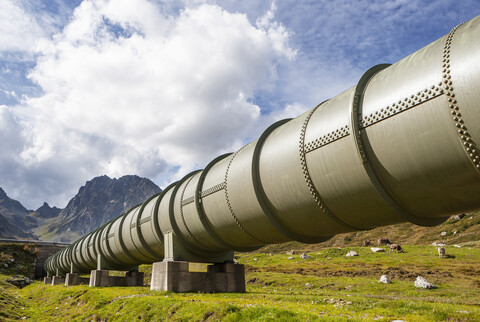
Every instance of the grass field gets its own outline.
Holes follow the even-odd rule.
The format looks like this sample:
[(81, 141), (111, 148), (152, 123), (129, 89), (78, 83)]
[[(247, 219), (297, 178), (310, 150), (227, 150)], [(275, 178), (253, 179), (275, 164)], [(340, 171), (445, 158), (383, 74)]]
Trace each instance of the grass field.
[[(446, 248), (449, 258), (440, 259), (434, 246), (405, 246), (405, 253), (373, 253), (368, 247), (323, 248), (309, 254), (313, 259), (304, 260), (297, 254), (293, 255), (261, 253), (237, 254), (239, 262), (246, 265), (247, 294), (220, 294), (153, 292), (147, 287), (120, 288), (90, 288), (86, 286), (71, 287), (44, 285), (38, 282), (19, 290), (4, 281), (10, 272), (0, 274), (0, 320), (29, 319), (35, 321), (71, 320), (78, 321), (185, 320), (213, 320), (220, 319), (228, 321), (249, 320), (282, 320), (286, 321), (315, 320), (337, 321), (366, 320), (391, 321), (397, 319), (408, 321), (480, 321), (480, 248), (467, 246), (459, 248), (451, 246)], [(413, 282), (418, 275), (437, 285), (438, 289), (428, 290), (415, 288)], [(382, 274), (387, 274), (393, 284), (382, 284), (377, 282)], [(351, 250), (357, 251), (360, 256), (347, 258), (345, 254)], [(140, 268), (146, 273), (148, 283), (151, 266), (145, 265)]]

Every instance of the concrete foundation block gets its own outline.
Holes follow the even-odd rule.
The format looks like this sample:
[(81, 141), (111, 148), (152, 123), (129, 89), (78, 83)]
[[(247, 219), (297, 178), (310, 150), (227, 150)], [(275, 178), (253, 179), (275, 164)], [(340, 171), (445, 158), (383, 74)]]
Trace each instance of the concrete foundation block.
[(143, 286), (144, 277), (144, 273), (143, 272), (135, 271), (130, 271), (132, 272), (127, 272), (125, 278), (125, 286)]
[(108, 285), (109, 275), (109, 274), (107, 270), (92, 270), (91, 272), (89, 284), (90, 287), (108, 286), (112, 286), (113, 285)]
[(90, 287), (101, 287), (124, 286), (143, 286), (144, 273), (136, 271), (131, 272), (127, 272), (125, 277), (114, 276), (110, 276), (108, 270), (92, 270), (91, 272), (89, 284)]
[(215, 264), (209, 265), (206, 272), (191, 271), (189, 262), (175, 261), (165, 261), (163, 262), (157, 262), (153, 264), (152, 271), (151, 290), (181, 292), (218, 292), (241, 293), (245, 292), (245, 276), (244, 265), (231, 263), (221, 264)]
[(83, 285), (88, 284), (89, 284), (89, 278), (83, 278), (78, 275), (80, 274), (74, 273), (68, 273), (65, 278), (65, 286)]
[(65, 282), (65, 277), (61, 276), (53, 276), (52, 279), (52, 285), (63, 285)]
[(52, 284), (52, 277), (44, 277), (44, 284)]

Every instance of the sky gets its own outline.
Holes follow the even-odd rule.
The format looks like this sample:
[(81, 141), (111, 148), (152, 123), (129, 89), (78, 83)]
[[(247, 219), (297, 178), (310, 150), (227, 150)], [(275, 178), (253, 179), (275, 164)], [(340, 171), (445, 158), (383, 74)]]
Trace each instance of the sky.
[(367, 69), (379, 63), (394, 63), (448, 33), (453, 27), (480, 14), (479, 0), (392, 0), (278, 1), (248, 0), (242, 1), (66, 0), (0, 0), (0, 187), (29, 209), (36, 209), (44, 203), (63, 208), (87, 180), (105, 174), (113, 178), (133, 174), (149, 178), (162, 188), (193, 170), (203, 168), (213, 158), (223, 153), (232, 152), (255, 139), (272, 123), (283, 118), (294, 117), (353, 86)]

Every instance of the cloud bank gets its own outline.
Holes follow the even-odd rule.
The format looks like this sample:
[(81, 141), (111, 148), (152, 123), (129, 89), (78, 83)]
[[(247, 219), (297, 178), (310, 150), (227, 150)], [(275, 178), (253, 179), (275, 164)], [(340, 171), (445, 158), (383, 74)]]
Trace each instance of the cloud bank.
[[(272, 115), (266, 116), (251, 98), (275, 81), (277, 66), (294, 61), (296, 52), (289, 44), (290, 32), (274, 19), (274, 6), (254, 23), (250, 22), (245, 14), (227, 12), (218, 6), (206, 4), (181, 10), (175, 15), (165, 14), (158, 5), (143, 0), (84, 1), (74, 10), (70, 20), (61, 31), (46, 37), (25, 12), (18, 14), (24, 18), (17, 21), (24, 30), (33, 30), (31, 37), (42, 40), (21, 39), (15, 34), (9, 35), (19, 41), (11, 44), (13, 50), (33, 50), (37, 64), (28, 72), (28, 78), (42, 90), (38, 97), (24, 97), (18, 106), (0, 106), (1, 185), (11, 195), (31, 196), (21, 202), (33, 208), (45, 201), (62, 206), (72, 197), (80, 185), (93, 176), (104, 174), (116, 177), (126, 174), (136, 174), (148, 177), (163, 185), (206, 163), (217, 154), (239, 148), (249, 138), (254, 138)], [(291, 107), (278, 111), (278, 115), (287, 113)], [(1, 39), (0, 43), (7, 43), (9, 39)]]

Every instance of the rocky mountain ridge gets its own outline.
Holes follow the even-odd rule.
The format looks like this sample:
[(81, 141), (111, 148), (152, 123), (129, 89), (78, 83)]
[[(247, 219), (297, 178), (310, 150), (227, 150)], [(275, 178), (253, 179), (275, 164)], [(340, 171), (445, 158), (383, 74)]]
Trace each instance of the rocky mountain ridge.
[(20, 202), (8, 197), (4, 190), (0, 187), (0, 238), (31, 239), (71, 242), (119, 215), (130, 208), (146, 200), (152, 195), (162, 190), (150, 180), (133, 175), (129, 175), (112, 179), (107, 176), (102, 176), (94, 178), (81, 187), (76, 195), (72, 198), (64, 209), (52, 207), (45, 203), (35, 211), (26, 209)]
[(79, 238), (112, 219), (117, 217), (125, 211), (138, 204), (145, 201), (152, 195), (161, 191), (161, 189), (151, 181), (147, 179), (132, 175), (128, 175), (117, 179), (112, 179), (107, 176), (100, 176), (86, 182), (85, 186), (82, 186), (76, 196), (70, 200), (66, 207), (59, 213), (59, 219), (49, 226), (49, 232), (53, 231), (64, 240), (69, 239), (77, 233)]
[(38, 217), (46, 219), (56, 217), (58, 216), (62, 209), (55, 207), (50, 207), (48, 203), (44, 202), (44, 204), (39, 208), (35, 211)]
[(27, 210), (21, 203), (16, 200), (10, 198), (2, 188), (0, 188), (0, 238), (34, 239), (35, 237), (30, 231), (29, 227), (31, 220), (27, 217), (31, 211)]

